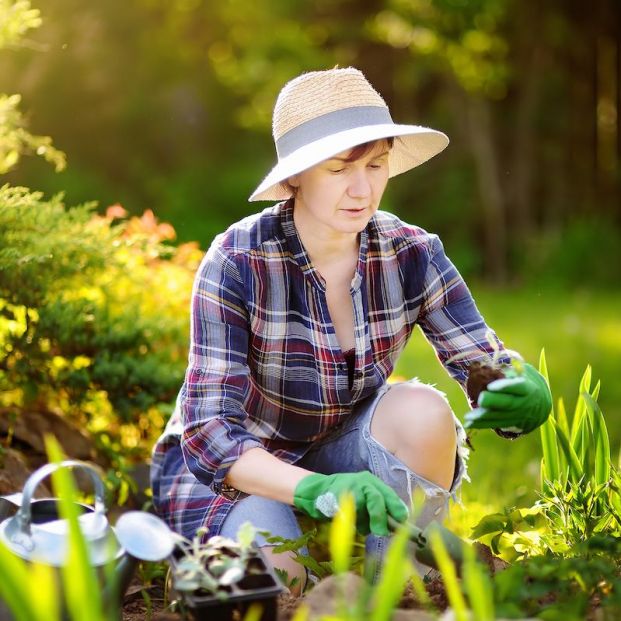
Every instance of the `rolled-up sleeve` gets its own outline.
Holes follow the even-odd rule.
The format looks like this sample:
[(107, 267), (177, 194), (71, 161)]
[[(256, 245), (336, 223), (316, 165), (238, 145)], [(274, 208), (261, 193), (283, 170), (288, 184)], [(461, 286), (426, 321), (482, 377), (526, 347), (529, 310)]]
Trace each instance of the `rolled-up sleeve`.
[(423, 302), (418, 322), (426, 337), (433, 346), (440, 361), (452, 377), (458, 381), (465, 390), (469, 366), (475, 360), (486, 360), (492, 358), (499, 363), (510, 363), (510, 354), (495, 333), (486, 323), (478, 309), (466, 284), (456, 268), (446, 255), (441, 242), (437, 236), (431, 234), (428, 249), (428, 264), (425, 273), (422, 296)]
[(197, 273), (192, 296), (189, 362), (180, 396), (183, 425), (181, 444), (184, 458), (189, 469), (198, 480), (220, 493), (224, 479), (231, 465), (249, 448), (262, 447), (263, 443), (246, 429), (245, 422), (248, 416), (244, 404), (249, 382), (249, 371), (247, 360), (249, 338), (247, 305), (243, 279), (233, 258), (214, 245), (206, 255)]

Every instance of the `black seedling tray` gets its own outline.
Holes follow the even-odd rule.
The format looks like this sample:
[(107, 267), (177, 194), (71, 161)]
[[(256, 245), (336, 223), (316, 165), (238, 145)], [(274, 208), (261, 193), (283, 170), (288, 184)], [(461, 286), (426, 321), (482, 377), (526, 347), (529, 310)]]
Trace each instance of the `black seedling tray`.
[[(222, 589), (226, 595), (226, 600), (205, 590), (189, 591), (180, 591), (175, 589), (174, 580), (172, 586), (176, 594), (195, 621), (231, 621), (235, 619), (244, 619), (248, 608), (255, 602), (263, 608), (259, 621), (277, 621), (277, 597), (284, 589), (280, 581), (260, 550), (256, 549), (249, 560), (247, 574), (238, 582)], [(173, 554), (170, 561), (174, 568), (177, 561), (181, 558), (182, 554)]]

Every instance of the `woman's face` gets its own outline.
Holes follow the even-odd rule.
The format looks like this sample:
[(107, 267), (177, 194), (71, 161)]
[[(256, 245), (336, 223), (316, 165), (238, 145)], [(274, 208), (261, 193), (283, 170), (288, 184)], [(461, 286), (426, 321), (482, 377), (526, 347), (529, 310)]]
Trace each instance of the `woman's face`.
[(333, 234), (356, 234), (362, 231), (377, 210), (388, 181), (388, 159), (390, 148), (388, 141), (381, 140), (376, 142), (368, 152), (354, 161), (348, 161), (351, 149), (338, 154), (289, 179), (289, 184), (295, 188), (295, 206), (296, 222), (317, 232), (317, 227)]

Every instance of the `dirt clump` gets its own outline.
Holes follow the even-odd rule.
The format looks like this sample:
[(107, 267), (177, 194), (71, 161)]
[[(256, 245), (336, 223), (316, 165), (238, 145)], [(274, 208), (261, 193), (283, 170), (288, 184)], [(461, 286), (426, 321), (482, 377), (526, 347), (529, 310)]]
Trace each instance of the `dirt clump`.
[(475, 361), (470, 364), (468, 377), (466, 385), (467, 393), (471, 404), (476, 405), (478, 400), (479, 395), (487, 386), (490, 382), (499, 379), (505, 379), (505, 374), (501, 368), (477, 361)]

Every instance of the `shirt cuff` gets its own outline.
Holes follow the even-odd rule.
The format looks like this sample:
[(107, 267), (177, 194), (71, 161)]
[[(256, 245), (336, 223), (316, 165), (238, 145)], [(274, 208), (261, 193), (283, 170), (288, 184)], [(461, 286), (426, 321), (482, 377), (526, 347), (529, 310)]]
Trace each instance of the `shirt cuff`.
[(230, 500), (241, 500), (250, 494), (243, 492), (224, 482), (224, 480), (230, 468), (241, 456), (245, 452), (253, 448), (264, 448), (263, 444), (258, 440), (249, 438), (236, 445), (228, 456), (223, 460), (214, 474), (213, 481), (211, 486), (214, 492)]

